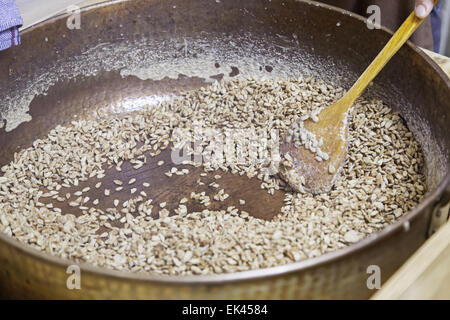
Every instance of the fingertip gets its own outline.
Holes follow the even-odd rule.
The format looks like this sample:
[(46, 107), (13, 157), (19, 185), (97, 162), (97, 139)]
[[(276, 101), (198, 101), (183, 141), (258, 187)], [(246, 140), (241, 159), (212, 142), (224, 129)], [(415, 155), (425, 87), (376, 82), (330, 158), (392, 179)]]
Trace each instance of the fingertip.
[(421, 4), (417, 6), (415, 10), (416, 16), (422, 19), (424, 19), (427, 15), (427, 10), (425, 6)]

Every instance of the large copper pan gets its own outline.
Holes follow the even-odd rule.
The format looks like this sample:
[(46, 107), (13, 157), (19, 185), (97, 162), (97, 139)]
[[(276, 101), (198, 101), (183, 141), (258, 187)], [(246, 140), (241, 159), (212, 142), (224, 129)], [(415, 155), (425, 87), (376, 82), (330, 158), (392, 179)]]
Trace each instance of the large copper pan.
[[(310, 75), (348, 88), (390, 37), (388, 30), (369, 30), (362, 18), (331, 7), (308, 1), (280, 0), (221, 0), (137, 0), (133, 1), (114, 1), (81, 10), (80, 30), (76, 28), (76, 15), (64, 14), (27, 29), (22, 36), (23, 45), (0, 53), (0, 166), (10, 161), (15, 151), (48, 132), (53, 126), (70, 122), (75, 117), (88, 117), (127, 112), (143, 100), (147, 102), (187, 89), (206, 85), (204, 79), (235, 75), (272, 76)], [(402, 115), (422, 146), (426, 156), (428, 182), (431, 190), (422, 203), (397, 222), (379, 233), (352, 246), (317, 258), (275, 268), (223, 275), (180, 277), (162, 277), (105, 270), (81, 264), (81, 290), (68, 290), (66, 268), (73, 263), (34, 250), (4, 235), (0, 234), (0, 291), (3, 296), (27, 298), (329, 298), (367, 298), (374, 292), (367, 288), (368, 266), (379, 265), (383, 282), (426, 240), (434, 209), (443, 202), (450, 183), (450, 82), (446, 75), (414, 45), (408, 43), (394, 58), (376, 80), (366, 95), (382, 99)], [(280, 198), (274, 197), (273, 204), (268, 200), (254, 202), (256, 214), (266, 219), (270, 217)], [(239, 179), (235, 177), (228, 182), (238, 192), (246, 192)], [(174, 187), (169, 192), (182, 192)]]

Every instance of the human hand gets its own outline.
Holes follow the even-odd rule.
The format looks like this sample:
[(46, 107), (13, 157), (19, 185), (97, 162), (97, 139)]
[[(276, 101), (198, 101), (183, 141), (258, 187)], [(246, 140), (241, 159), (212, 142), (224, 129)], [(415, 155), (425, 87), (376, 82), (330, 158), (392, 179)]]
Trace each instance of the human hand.
[(423, 19), (427, 17), (431, 12), (434, 6), (434, 1), (432, 0), (416, 0), (415, 3), (415, 10), (416, 16)]

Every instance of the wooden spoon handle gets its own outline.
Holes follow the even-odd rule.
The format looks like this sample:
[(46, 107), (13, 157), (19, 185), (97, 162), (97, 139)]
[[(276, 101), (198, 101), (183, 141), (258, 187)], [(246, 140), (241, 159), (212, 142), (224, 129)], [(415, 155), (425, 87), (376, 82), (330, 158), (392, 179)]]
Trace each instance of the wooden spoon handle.
[[(418, 18), (413, 11), (410, 16), (405, 21), (378, 55), (353, 86), (342, 99), (346, 102), (339, 105), (347, 109), (341, 111), (346, 113), (356, 100), (363, 92), (370, 83), (379, 73), (389, 61), (398, 51), (422, 23), (425, 19)], [(436, 5), (440, 0), (435, 0), (434, 5)]]

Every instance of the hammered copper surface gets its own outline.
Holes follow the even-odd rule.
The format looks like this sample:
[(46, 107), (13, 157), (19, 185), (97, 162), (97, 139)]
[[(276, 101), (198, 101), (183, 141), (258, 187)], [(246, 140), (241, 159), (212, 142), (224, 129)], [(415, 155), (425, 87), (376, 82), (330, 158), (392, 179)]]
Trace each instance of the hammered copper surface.
[[(399, 222), (379, 234), (350, 247), (318, 258), (275, 268), (226, 275), (187, 277), (161, 277), (143, 274), (133, 274), (104, 270), (82, 265), (82, 290), (68, 290), (66, 268), (71, 263), (38, 252), (0, 234), (0, 295), (7, 297), (38, 298), (208, 298), (367, 298), (373, 293), (366, 286), (368, 265), (378, 265), (381, 269), (383, 282), (424, 242), (432, 208), (450, 182), (449, 169), (450, 134), (448, 129), (450, 92), (448, 78), (421, 53), (412, 47), (404, 47), (374, 82), (369, 94), (387, 101), (408, 120), (422, 125), (429, 133), (429, 144), (445, 151), (430, 162), (443, 164), (442, 168), (429, 168), (438, 178), (429, 197)], [(390, 37), (385, 30), (369, 31), (361, 20), (325, 6), (294, 0), (280, 1), (184, 1), (138, 1), (115, 2), (82, 10), (82, 30), (68, 30), (65, 15), (36, 26), (23, 33), (22, 46), (0, 53), (0, 92), (26, 92), (25, 78), (37, 77), (58, 61), (71, 59), (104, 42), (120, 44), (130, 39), (136, 40), (150, 38), (169, 41), (199, 34), (206, 40), (222, 37), (227, 41), (247, 32), (254, 38), (275, 39), (271, 43), (255, 41), (255, 46), (281, 45), (296, 49), (295, 59), (301, 62), (305, 72), (348, 88)], [(29, 106), (32, 121), (23, 123), (10, 133), (0, 128), (0, 166), (11, 160), (14, 152), (26, 146), (58, 124), (66, 124), (75, 118), (101, 117), (107, 114), (123, 114), (124, 101), (142, 96), (166, 96), (208, 84), (202, 78), (179, 75), (178, 79), (141, 80), (134, 76), (122, 77), (117, 70), (101, 71), (95, 76), (60, 79), (49, 88), (45, 95), (37, 95)], [(138, 172), (125, 167), (121, 173), (111, 171), (108, 176), (109, 184), (117, 175), (124, 180), (135, 177), (158, 186), (150, 196), (158, 202), (179, 198), (197, 189), (195, 185), (199, 172), (169, 180), (163, 174), (169, 167), (156, 167), (157, 160), (165, 159), (168, 166), (170, 154), (162, 153)], [(279, 192), (273, 197), (260, 190), (258, 181), (231, 175), (224, 175), (223, 186), (232, 191), (231, 199), (246, 199), (245, 209), (264, 219), (270, 219), (281, 208), (283, 197)], [(182, 45), (179, 51), (166, 53), (174, 59), (184, 52)], [(272, 72), (273, 66), (261, 63), (261, 71)], [(294, 35), (297, 42), (286, 42), (282, 39)], [(226, 54), (216, 57), (220, 65)], [(239, 74), (239, 70), (231, 69), (231, 76)], [(88, 197), (96, 198), (95, 190)], [(236, 42), (236, 48), (245, 44)], [(109, 205), (106, 200), (100, 205)]]

